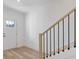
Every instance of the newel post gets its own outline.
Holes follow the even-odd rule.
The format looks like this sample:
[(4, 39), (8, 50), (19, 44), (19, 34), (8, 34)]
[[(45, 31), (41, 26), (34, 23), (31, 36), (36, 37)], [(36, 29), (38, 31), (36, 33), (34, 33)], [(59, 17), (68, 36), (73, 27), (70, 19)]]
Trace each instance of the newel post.
[(43, 59), (43, 55), (42, 48), (42, 33), (39, 33), (39, 58), (42, 59)]

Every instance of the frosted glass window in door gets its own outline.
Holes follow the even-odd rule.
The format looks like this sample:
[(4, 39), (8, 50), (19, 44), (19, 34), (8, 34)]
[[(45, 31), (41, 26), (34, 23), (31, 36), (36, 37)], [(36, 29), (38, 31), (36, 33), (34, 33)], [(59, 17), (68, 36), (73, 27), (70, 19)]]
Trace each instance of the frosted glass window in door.
[(6, 20), (6, 26), (9, 27), (14, 27), (15, 23), (15, 21), (10, 20)]

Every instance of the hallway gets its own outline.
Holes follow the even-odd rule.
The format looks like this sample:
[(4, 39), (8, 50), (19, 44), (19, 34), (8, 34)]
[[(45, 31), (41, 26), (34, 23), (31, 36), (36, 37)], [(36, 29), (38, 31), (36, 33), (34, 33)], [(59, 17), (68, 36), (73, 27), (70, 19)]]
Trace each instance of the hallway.
[[(3, 3), (3, 34), (3, 55), (4, 59), (51, 59), (57, 58), (55, 59), (68, 59), (68, 58), (72, 59), (74, 57), (75, 58), (73, 59), (77, 58), (75, 56), (75, 50), (73, 52), (72, 50), (76, 48), (76, 5), (75, 0), (54, 0), (56, 1), (50, 0), (51, 1), (47, 0), (4, 0)], [(68, 52), (66, 53), (66, 51), (70, 51)], [(69, 53), (71, 51), (72, 54)], [(74, 56), (71, 55), (74, 54)], [(67, 57), (68, 55), (70, 57)], [(66, 57), (64, 57), (65, 55)], [(73, 56), (72, 58), (71, 56)]]

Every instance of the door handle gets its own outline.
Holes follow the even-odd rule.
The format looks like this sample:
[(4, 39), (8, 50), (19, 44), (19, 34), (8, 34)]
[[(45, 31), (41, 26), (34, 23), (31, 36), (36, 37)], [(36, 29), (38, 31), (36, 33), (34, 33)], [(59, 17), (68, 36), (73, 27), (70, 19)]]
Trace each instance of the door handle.
[(3, 33), (3, 37), (6, 37), (6, 33)]

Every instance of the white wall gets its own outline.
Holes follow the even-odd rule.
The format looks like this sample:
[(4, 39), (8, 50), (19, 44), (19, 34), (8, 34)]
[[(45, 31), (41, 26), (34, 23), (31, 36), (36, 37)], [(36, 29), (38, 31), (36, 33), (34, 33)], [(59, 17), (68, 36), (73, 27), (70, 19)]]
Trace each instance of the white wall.
[[(7, 20), (15, 20), (16, 21), (16, 25), (15, 29), (14, 27), (15, 31), (12, 29), (10, 30), (12, 30), (16, 33), (17, 33), (17, 35), (16, 34), (10, 33), (15, 36), (15, 34), (17, 36), (16, 37), (10, 39), (9, 37), (8, 39), (12, 40), (16, 39), (17, 42), (13, 44), (17, 44), (17, 47), (23, 46), (25, 41), (24, 42), (25, 36), (25, 17), (23, 13), (17, 11), (6, 6), (3, 7), (4, 14), (3, 15), (4, 21)], [(10, 32), (5, 32), (7, 33), (11, 32), (9, 31)], [(11, 47), (12, 42), (10, 45)], [(8, 42), (10, 43), (9, 40)], [(7, 40), (7, 39), (6, 38), (6, 40)], [(4, 41), (4, 43), (5, 43), (5, 42)]]
[(39, 37), (38, 37), (40, 32), (41, 32), (45, 31), (49, 26), (50, 28), (50, 24), (51, 26), (55, 21), (56, 23), (56, 19), (57, 20), (64, 15), (73, 8), (75, 7), (75, 2), (77, 1), (73, 0), (52, 0), (54, 1), (46, 5), (40, 6), (35, 6), (35, 8), (28, 12), (28, 14), (26, 16), (26, 46), (27, 46), (34, 49), (38, 50), (39, 48)]

